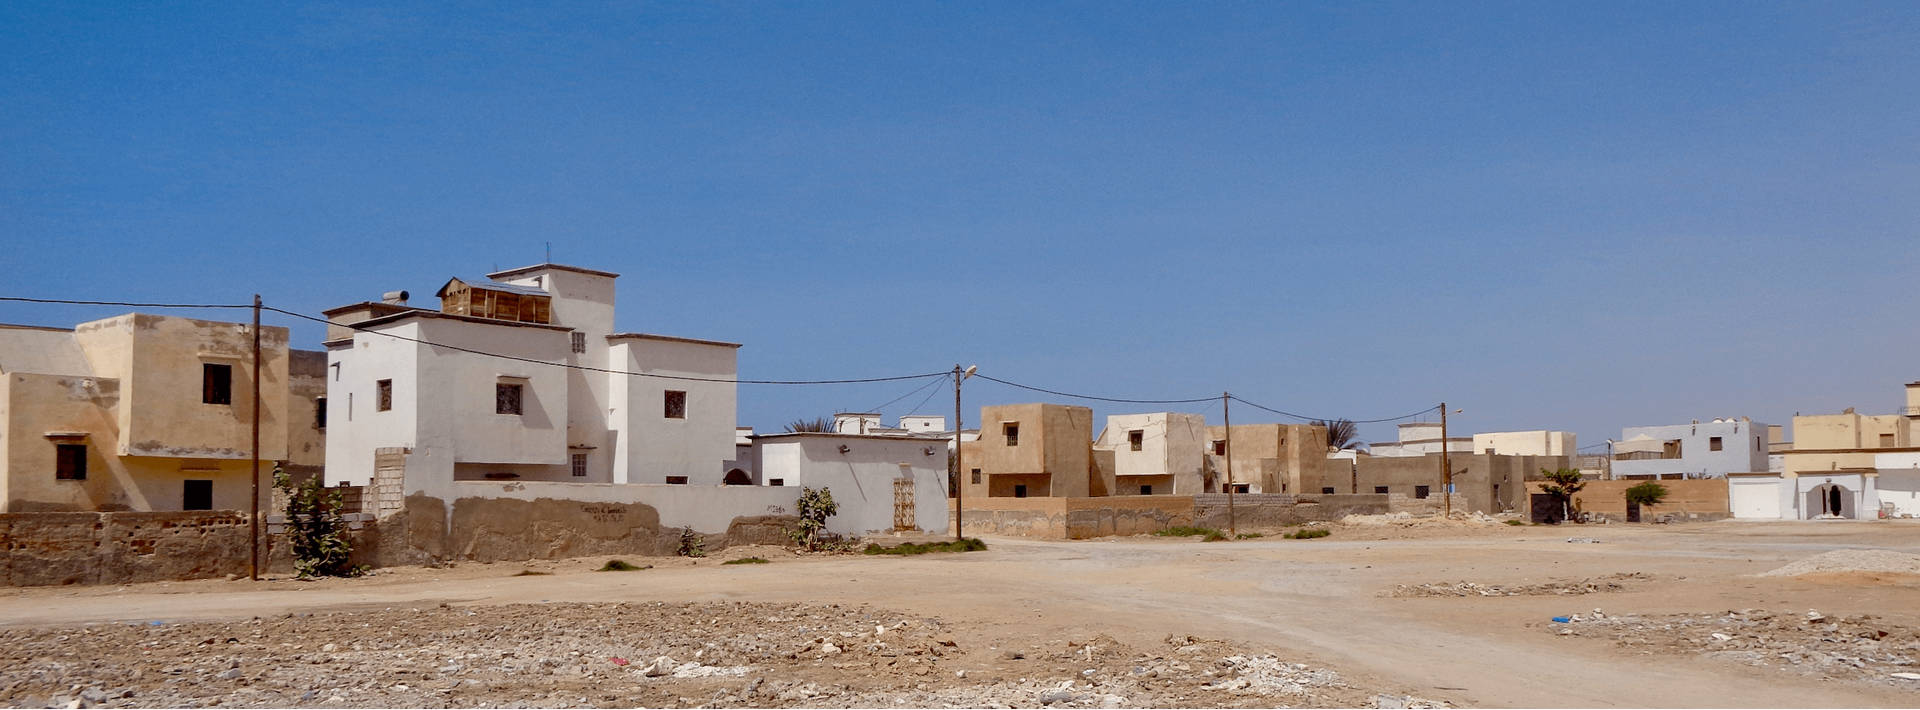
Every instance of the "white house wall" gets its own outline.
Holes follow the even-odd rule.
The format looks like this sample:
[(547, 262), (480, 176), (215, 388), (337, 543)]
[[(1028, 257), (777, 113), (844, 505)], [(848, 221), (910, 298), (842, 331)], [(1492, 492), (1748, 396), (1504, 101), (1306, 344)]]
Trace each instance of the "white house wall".
[(1777, 520), (1782, 518), (1783, 480), (1777, 476), (1764, 477), (1756, 476), (1728, 476), (1730, 512), (1734, 518), (1745, 519)]
[[(1691, 473), (1712, 476), (1723, 476), (1728, 473), (1768, 471), (1767, 425), (1761, 422), (1745, 421), (1722, 421), (1690, 424), (1625, 428), (1622, 433), (1622, 441), (1646, 435), (1655, 443), (1671, 440), (1681, 440), (1681, 457), (1676, 459), (1615, 460), (1611, 463), (1615, 477)], [(1710, 451), (1710, 439), (1716, 436), (1722, 437), (1722, 451)]]
[[(419, 397), (421, 412), (415, 449), (451, 447), (457, 463), (550, 465), (563, 468), (567, 463), (566, 420), (568, 409), (568, 370), (556, 366), (498, 358), (446, 348), (422, 345), (417, 392), (408, 392), (408, 398)], [(544, 362), (561, 363), (568, 360), (569, 344), (564, 331), (429, 318), (420, 324), (424, 340)], [(496, 414), (496, 385), (503, 382), (523, 384), (522, 415)], [(394, 382), (396, 402), (402, 397), (400, 380)]]
[[(664, 483), (667, 476), (687, 476), (689, 484), (720, 484), (724, 477), (723, 462), (733, 459), (737, 385), (732, 382), (707, 382), (612, 374), (616, 394), (612, 397), (615, 446), (614, 480), (635, 483)], [(611, 350), (617, 368), (635, 372), (731, 380), (737, 373), (736, 350), (730, 346), (663, 340), (633, 338), (617, 341)], [(686, 416), (683, 420), (664, 417), (666, 391), (686, 391)]]
[(802, 487), (829, 489), (840, 511), (827, 522), (829, 531), (852, 535), (891, 531), (894, 526), (894, 481), (906, 474), (914, 480), (915, 527), (930, 533), (946, 533), (948, 526), (946, 487), (947, 460), (944, 448), (935, 440), (888, 437), (793, 436), (758, 440), (763, 478), (784, 478), (785, 488), (797, 491)]
[[(411, 447), (416, 439), (418, 416), (415, 397), (410, 396), (418, 386), (418, 357), (423, 345), (376, 333), (357, 333), (349, 343), (329, 348), (327, 376), (327, 434), (324, 479), (328, 485), (365, 485), (370, 482), (374, 467), (374, 450), (385, 447)], [(382, 412), (376, 410), (376, 380), (394, 379), (393, 410)], [(416, 340), (423, 337), (416, 322), (383, 325), (382, 332)]]

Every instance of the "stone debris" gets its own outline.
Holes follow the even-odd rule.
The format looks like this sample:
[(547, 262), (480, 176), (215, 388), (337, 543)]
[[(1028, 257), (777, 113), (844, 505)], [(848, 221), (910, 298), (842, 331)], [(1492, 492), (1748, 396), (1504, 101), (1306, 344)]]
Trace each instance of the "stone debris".
[(1860, 572), (1907, 574), (1920, 575), (1920, 555), (1881, 549), (1839, 549), (1820, 554), (1759, 574), (1763, 577), (1798, 576), (1821, 573)]
[(1635, 583), (1650, 580), (1649, 574), (1634, 572), (1570, 581), (1560, 581), (1537, 584), (1508, 586), (1483, 584), (1467, 581), (1410, 585), (1398, 585), (1383, 596), (1398, 597), (1482, 597), (1579, 595), (1628, 591)]
[(1610, 639), (1625, 647), (1648, 652), (1689, 653), (1750, 665), (1825, 677), (1897, 683), (1920, 668), (1920, 629), (1902, 626), (1872, 615), (1849, 616), (1829, 615), (1811, 609), (1805, 614), (1749, 609), (1712, 614), (1647, 615), (1575, 615), (1569, 624), (1551, 624), (1559, 635)]
[(309, 612), (241, 621), (89, 624), (77, 628), (0, 628), (0, 704), (9, 707), (956, 707), (1087, 708), (1184, 707), (1364, 707), (1379, 697), (1400, 697), (1403, 707), (1433, 707), (1427, 701), (1349, 686), (1336, 673), (1214, 640), (1181, 635), (1134, 647), (1105, 635), (1044, 641), (963, 641), (942, 621), (851, 604), (651, 603), (572, 603)]

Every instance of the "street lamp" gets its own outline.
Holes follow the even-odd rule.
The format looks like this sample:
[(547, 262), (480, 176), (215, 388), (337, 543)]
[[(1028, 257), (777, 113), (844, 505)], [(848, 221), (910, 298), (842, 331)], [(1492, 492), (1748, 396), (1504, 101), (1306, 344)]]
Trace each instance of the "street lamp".
[(953, 430), (954, 464), (951, 476), (954, 482), (955, 502), (955, 512), (954, 523), (956, 540), (963, 540), (964, 490), (967, 481), (963, 480), (962, 416), (961, 395), (962, 382), (976, 373), (978, 365), (971, 365), (963, 369), (957, 364), (953, 368), (955, 413)]

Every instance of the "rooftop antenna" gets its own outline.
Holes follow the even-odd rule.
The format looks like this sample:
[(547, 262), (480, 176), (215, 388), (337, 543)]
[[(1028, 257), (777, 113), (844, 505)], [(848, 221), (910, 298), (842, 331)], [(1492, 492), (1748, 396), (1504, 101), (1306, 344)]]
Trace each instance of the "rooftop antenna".
[(547, 241), (545, 244), (545, 259), (543, 263), (551, 263), (551, 242)]

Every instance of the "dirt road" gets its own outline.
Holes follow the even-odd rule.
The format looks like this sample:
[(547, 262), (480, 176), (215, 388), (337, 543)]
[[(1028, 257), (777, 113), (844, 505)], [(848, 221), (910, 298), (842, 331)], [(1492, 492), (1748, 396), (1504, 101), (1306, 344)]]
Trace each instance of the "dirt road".
[[(1564, 634), (1551, 617), (1593, 613), (1647, 617), (1757, 609), (1775, 613), (1871, 616), (1869, 624), (1902, 633), (1920, 627), (1920, 581), (1905, 575), (1752, 576), (1835, 548), (1882, 548), (1920, 554), (1920, 524), (1846, 523), (1722, 523), (1670, 526), (1527, 527), (1444, 525), (1425, 528), (1337, 528), (1330, 538), (1306, 541), (1272, 539), (1209, 543), (1180, 539), (1132, 538), (1079, 542), (991, 539), (989, 552), (904, 558), (849, 556), (799, 558), (761, 550), (773, 564), (722, 566), (715, 560), (647, 560), (656, 568), (632, 573), (591, 573), (604, 559), (386, 571), (369, 579), (324, 581), (207, 581), (100, 588), (19, 589), (0, 592), (0, 625), (58, 629), (92, 622), (245, 618), (315, 610), (374, 610), (445, 602), (454, 608), (517, 604), (640, 602), (745, 602), (854, 604), (940, 621), (963, 648), (995, 651), (975, 658), (977, 678), (1019, 675), (1023, 666), (995, 654), (1103, 634), (1135, 648), (1162, 646), (1169, 635), (1210, 638), (1338, 673), (1349, 686), (1470, 706), (1678, 707), (1911, 706), (1920, 701), (1920, 683), (1889, 678), (1884, 667), (1838, 669), (1796, 659), (1724, 656), (1669, 648), (1656, 638), (1624, 643), (1616, 635)], [(1618, 590), (1576, 595), (1468, 596), (1395, 596), (1400, 585), (1471, 583), (1482, 585), (1563, 585), (1630, 573)], [(544, 576), (511, 576), (524, 569), (553, 572)]]

